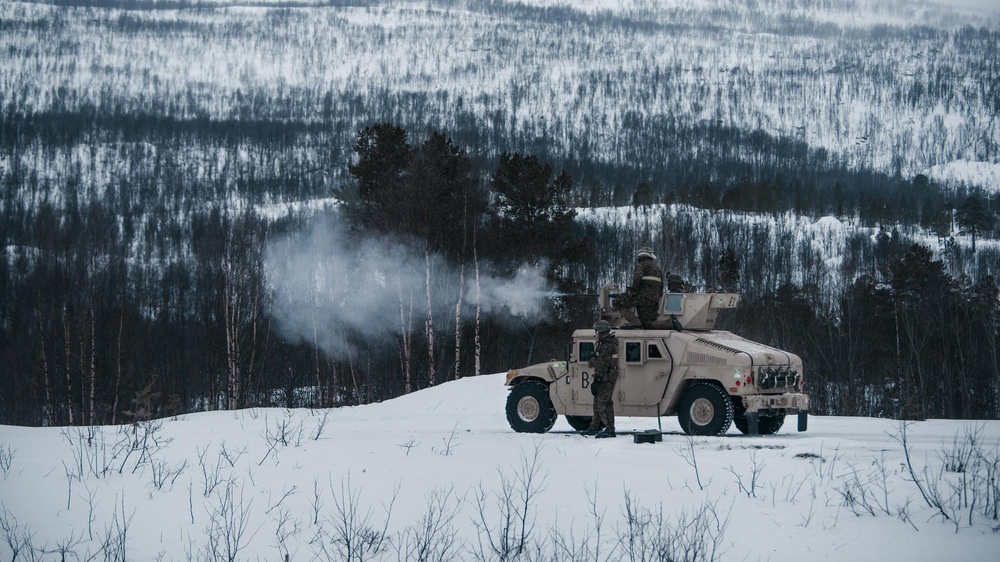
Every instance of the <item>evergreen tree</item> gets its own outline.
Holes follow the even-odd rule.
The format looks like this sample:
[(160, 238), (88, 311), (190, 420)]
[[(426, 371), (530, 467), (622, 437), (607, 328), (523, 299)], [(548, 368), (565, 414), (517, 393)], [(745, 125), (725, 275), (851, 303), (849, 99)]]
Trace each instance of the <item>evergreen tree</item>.
[(401, 207), (398, 215), (410, 214), (406, 221), (396, 226), (424, 239), (432, 251), (442, 253), (455, 260), (460, 259), (467, 248), (471, 230), (479, 221), (486, 208), (486, 195), (475, 174), (471, 160), (463, 149), (454, 144), (451, 138), (439, 132), (434, 132), (429, 139), (415, 149), (400, 190), (400, 195), (392, 203)]
[(405, 176), (413, 156), (406, 132), (402, 127), (386, 123), (369, 126), (358, 133), (354, 148), (359, 160), (348, 167), (350, 173), (357, 183), (342, 189), (337, 193), (343, 202), (346, 215), (354, 227), (362, 230), (371, 229), (382, 232), (393, 230), (401, 221), (405, 221), (409, 210), (400, 192), (404, 185)]
[(976, 248), (976, 240), (979, 235), (990, 227), (992, 222), (992, 218), (991, 214), (985, 207), (981, 199), (977, 196), (969, 196), (957, 210), (956, 215), (956, 219), (961, 230), (958, 234), (965, 235), (970, 235), (972, 244), (972, 251), (975, 252)]
[(652, 204), (653, 197), (651, 185), (647, 182), (640, 182), (637, 186), (632, 198), (632, 206), (636, 208), (641, 207), (647, 207)]
[(949, 294), (953, 289), (953, 279), (945, 272), (944, 263), (933, 259), (930, 248), (914, 243), (905, 254), (892, 264), (892, 287), (895, 306), (895, 325), (898, 336), (896, 352), (897, 379), (901, 392), (897, 397), (899, 411), (908, 419), (924, 419), (930, 415), (934, 406), (940, 403), (939, 384), (944, 373), (936, 371), (944, 351), (942, 333), (948, 323), (947, 312)]
[(555, 178), (550, 165), (541, 163), (535, 155), (526, 156), (516, 153), (505, 152), (501, 156), (499, 164), (489, 184), (496, 198), (496, 211), (494, 218), (495, 243), (493, 247), (494, 254), (512, 267), (524, 262), (535, 265), (548, 260), (550, 274), (554, 273), (556, 265), (566, 261), (572, 226), (576, 213), (568, 204), (572, 188), (572, 179), (565, 171)]
[(834, 412), (847, 413), (852, 411), (854, 415), (891, 416), (898, 414), (891, 406), (887, 394), (894, 385), (889, 383), (896, 378), (895, 362), (896, 336), (892, 294), (888, 288), (868, 275), (862, 275), (845, 290), (840, 302), (840, 315), (831, 328), (836, 330), (835, 344), (838, 351), (831, 367), (831, 388), (823, 389), (829, 392), (828, 402)]
[(739, 290), (740, 272), (740, 259), (732, 246), (727, 246), (719, 261), (719, 290), (730, 292), (735, 292)]

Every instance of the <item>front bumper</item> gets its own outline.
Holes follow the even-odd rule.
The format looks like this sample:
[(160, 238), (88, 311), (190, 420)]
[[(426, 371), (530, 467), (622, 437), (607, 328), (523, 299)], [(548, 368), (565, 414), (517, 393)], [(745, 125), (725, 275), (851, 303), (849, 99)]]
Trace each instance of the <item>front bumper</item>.
[(809, 411), (809, 399), (807, 395), (800, 393), (786, 393), (784, 394), (762, 395), (752, 395), (743, 397), (743, 402), (747, 413), (782, 414), (796, 414)]

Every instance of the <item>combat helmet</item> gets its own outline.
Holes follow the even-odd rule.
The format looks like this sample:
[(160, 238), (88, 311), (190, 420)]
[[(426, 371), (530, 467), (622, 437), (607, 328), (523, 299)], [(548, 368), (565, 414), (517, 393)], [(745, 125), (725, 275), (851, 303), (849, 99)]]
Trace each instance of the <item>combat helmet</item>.
[(647, 258), (656, 260), (656, 256), (652, 248), (647, 246), (639, 248), (637, 254), (637, 258), (640, 259)]
[(601, 334), (605, 334), (611, 331), (611, 326), (609, 322), (605, 320), (599, 320), (594, 324), (594, 328), (597, 333)]

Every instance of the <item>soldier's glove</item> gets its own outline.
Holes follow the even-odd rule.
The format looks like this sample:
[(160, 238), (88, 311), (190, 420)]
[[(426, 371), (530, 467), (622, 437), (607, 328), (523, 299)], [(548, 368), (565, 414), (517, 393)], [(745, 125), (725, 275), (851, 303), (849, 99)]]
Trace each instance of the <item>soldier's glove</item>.
[(597, 393), (597, 388), (598, 382), (596, 381), (590, 385), (591, 392), (593, 396), (596, 396), (598, 392)]

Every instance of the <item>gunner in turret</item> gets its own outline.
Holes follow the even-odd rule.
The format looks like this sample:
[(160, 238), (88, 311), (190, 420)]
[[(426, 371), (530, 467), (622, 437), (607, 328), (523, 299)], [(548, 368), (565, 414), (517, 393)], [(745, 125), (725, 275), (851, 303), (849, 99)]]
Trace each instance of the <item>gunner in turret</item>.
[(658, 309), (663, 290), (663, 273), (656, 261), (656, 257), (651, 247), (639, 248), (632, 283), (627, 288), (625, 292), (614, 299), (612, 304), (631, 325), (640, 325), (644, 328), (650, 328), (652, 324), (658, 318)]

